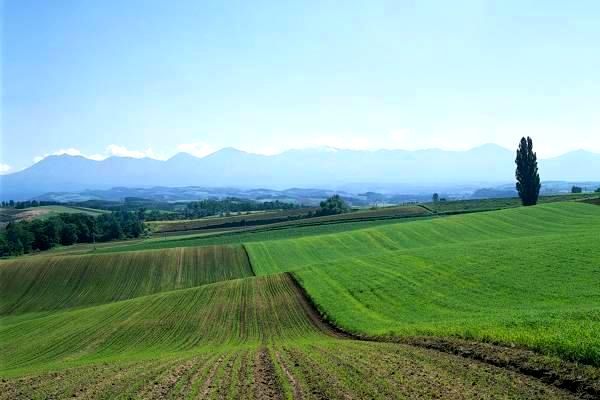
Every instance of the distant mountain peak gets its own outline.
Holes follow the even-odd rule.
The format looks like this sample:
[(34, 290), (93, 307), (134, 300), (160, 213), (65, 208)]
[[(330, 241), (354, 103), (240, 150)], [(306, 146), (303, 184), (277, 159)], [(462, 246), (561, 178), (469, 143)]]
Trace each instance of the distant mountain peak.
[[(414, 151), (398, 150), (365, 151), (357, 150), (344, 150), (326, 146), (310, 149), (291, 150), (271, 156), (245, 152), (229, 146), (201, 158), (188, 153), (179, 153), (165, 161), (148, 158), (143, 159), (112, 157), (102, 161), (91, 160), (79, 155), (65, 155), (49, 156), (28, 169), (0, 176), (0, 194), (4, 200), (29, 198), (45, 192), (64, 192), (120, 186), (125, 187), (168, 186), (243, 187), (247, 188), (322, 187), (339, 187), (343, 185), (362, 183), (391, 185), (400, 184), (439, 185), (473, 183), (490, 185), (514, 180), (514, 156), (511, 151), (495, 144), (486, 144), (467, 151), (423, 150)], [(539, 161), (540, 176), (546, 180), (592, 181), (600, 179), (600, 155), (584, 150), (577, 150), (558, 157)]]
[(167, 161), (180, 160), (187, 160), (192, 159), (194, 160), (200, 158), (195, 156), (194, 155), (187, 152), (180, 152), (178, 153), (177, 153), (168, 159)]

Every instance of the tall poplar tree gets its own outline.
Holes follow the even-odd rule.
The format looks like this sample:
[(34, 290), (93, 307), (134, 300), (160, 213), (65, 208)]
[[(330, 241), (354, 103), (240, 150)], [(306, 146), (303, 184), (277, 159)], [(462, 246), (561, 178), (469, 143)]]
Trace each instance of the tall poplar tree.
[(535, 205), (538, 200), (540, 187), (541, 187), (537, 164), (537, 157), (533, 149), (532, 139), (529, 137), (523, 137), (520, 142), (519, 146), (517, 150), (515, 163), (517, 164), (515, 176), (517, 181), (516, 188), (523, 205), (526, 206)]

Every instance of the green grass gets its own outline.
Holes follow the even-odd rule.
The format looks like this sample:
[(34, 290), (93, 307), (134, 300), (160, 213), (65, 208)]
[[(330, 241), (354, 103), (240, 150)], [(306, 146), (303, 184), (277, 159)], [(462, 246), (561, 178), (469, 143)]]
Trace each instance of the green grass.
[(294, 218), (305, 216), (310, 212), (315, 212), (315, 208), (305, 208), (253, 213), (248, 215), (244, 214), (227, 217), (209, 217), (192, 220), (170, 221), (153, 221), (148, 223), (152, 230), (158, 233), (167, 232), (171, 233), (189, 231), (200, 232), (204, 230), (217, 228), (222, 229), (228, 225), (232, 225), (244, 220), (248, 226), (255, 225), (267, 224), (271, 227), (297, 227), (305, 225), (312, 225), (326, 223), (363, 220), (387, 218), (396, 218), (425, 216), (431, 214), (426, 208), (419, 206), (395, 206), (375, 209), (361, 210), (341, 214), (298, 219), (287, 221), (288, 217)]
[(44, 311), (117, 301), (164, 291), (186, 288), (227, 279), (241, 278), (253, 275), (245, 252), (241, 246), (208, 246), (200, 248), (186, 248), (98, 255), (44, 256), (24, 257), (0, 262), (0, 315), (39, 311)]
[(384, 252), (450, 244), (466, 244), (477, 241), (556, 234), (597, 231), (600, 223), (600, 208), (580, 203), (569, 202), (564, 203), (452, 216), (427, 220), (421, 220), (333, 234), (317, 235), (289, 240), (268, 241), (247, 244), (256, 273), (261, 274), (289, 271), (311, 264)]
[[(487, 210), (492, 210), (517, 207), (521, 207), (521, 200), (517, 197), (511, 198), (501, 198), (479, 199), (460, 200), (446, 201), (434, 203), (430, 202), (423, 205), (434, 212), (444, 213), (465, 212)], [(545, 196), (540, 196), (538, 200), (539, 204), (570, 201), (578, 201), (587, 199), (597, 197), (597, 194), (591, 193), (584, 193), (580, 194), (565, 194)]]
[(568, 359), (600, 365), (600, 279), (600, 207), (581, 203), (558, 203), (533, 207), (512, 209), (398, 224), (344, 233), (281, 241), (251, 243), (247, 246), (256, 274), (270, 274), (279, 271), (293, 271), (321, 310), (336, 324), (351, 332), (378, 336), (448, 335), (507, 344), (514, 343)]
[[(290, 275), (281, 271), (292, 271), (327, 318), (350, 332), (376, 336), (454, 336), (501, 343), (513, 343), (569, 359), (599, 365), (600, 283), (600, 207), (577, 202), (402, 222), (374, 221), (317, 226), (256, 233), (254, 237), (275, 241), (247, 243), (253, 266), (241, 246), (211, 246), (82, 255), (39, 255), (0, 262), (0, 399), (37, 398), (264, 398), (280, 396), (284, 398), (433, 398), (442, 393), (449, 398), (567, 398), (567, 394), (534, 379), (469, 359), (395, 343), (364, 342), (336, 337), (314, 314)], [(589, 376), (598, 376), (595, 368)]]
[[(205, 246), (210, 245), (228, 245), (241, 244), (260, 241), (265, 241), (300, 238), (325, 234), (345, 232), (372, 227), (411, 221), (416, 219), (429, 218), (425, 217), (412, 218), (408, 217), (397, 219), (383, 219), (352, 222), (335, 222), (327, 224), (303, 225), (293, 225), (276, 228), (272, 227), (252, 228), (243, 229), (238, 231), (212, 234), (185, 235), (163, 238), (157, 237), (141, 241), (137, 240), (133, 243), (125, 242), (115, 242), (98, 249), (97, 253), (105, 253), (148, 250), (155, 249), (164, 249), (178, 247)], [(74, 247), (72, 251), (79, 252), (81, 248)]]
[(151, 295), (128, 300), (80, 309), (62, 311), (27, 319), (23, 317), (7, 317), (0, 319), (0, 352), (2, 359), (0, 374), (14, 374), (19, 372), (78, 365), (105, 360), (143, 358), (207, 347), (214, 348), (237, 345), (264, 345), (274, 341), (307, 340), (328, 336), (308, 318), (302, 296), (286, 273), (267, 277), (239, 279), (196, 287)]

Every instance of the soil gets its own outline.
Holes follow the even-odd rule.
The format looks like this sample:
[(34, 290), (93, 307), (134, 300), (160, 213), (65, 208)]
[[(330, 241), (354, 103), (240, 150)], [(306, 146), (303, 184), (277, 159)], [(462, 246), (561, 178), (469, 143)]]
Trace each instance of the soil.
[(258, 399), (274, 399), (278, 400), (283, 399), (281, 386), (277, 379), (277, 376), (271, 358), (267, 349), (263, 348), (257, 352), (255, 361), (254, 374), (254, 383), (255, 397)]

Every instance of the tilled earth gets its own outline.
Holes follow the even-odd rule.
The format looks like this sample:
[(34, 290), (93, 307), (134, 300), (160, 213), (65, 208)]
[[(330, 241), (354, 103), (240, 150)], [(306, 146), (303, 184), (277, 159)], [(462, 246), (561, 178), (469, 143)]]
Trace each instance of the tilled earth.
[(405, 344), (369, 342), (337, 338), (332, 338), (313, 343), (269, 346), (201, 353), (184, 357), (132, 362), (106, 363), (16, 378), (4, 378), (0, 383), (0, 399), (56, 399), (71, 398), (108, 399), (117, 398), (166, 399), (363, 399), (487, 399), (510, 398), (545, 399), (568, 399), (586, 397), (586, 393), (579, 393), (560, 388), (531, 376), (470, 358)]

